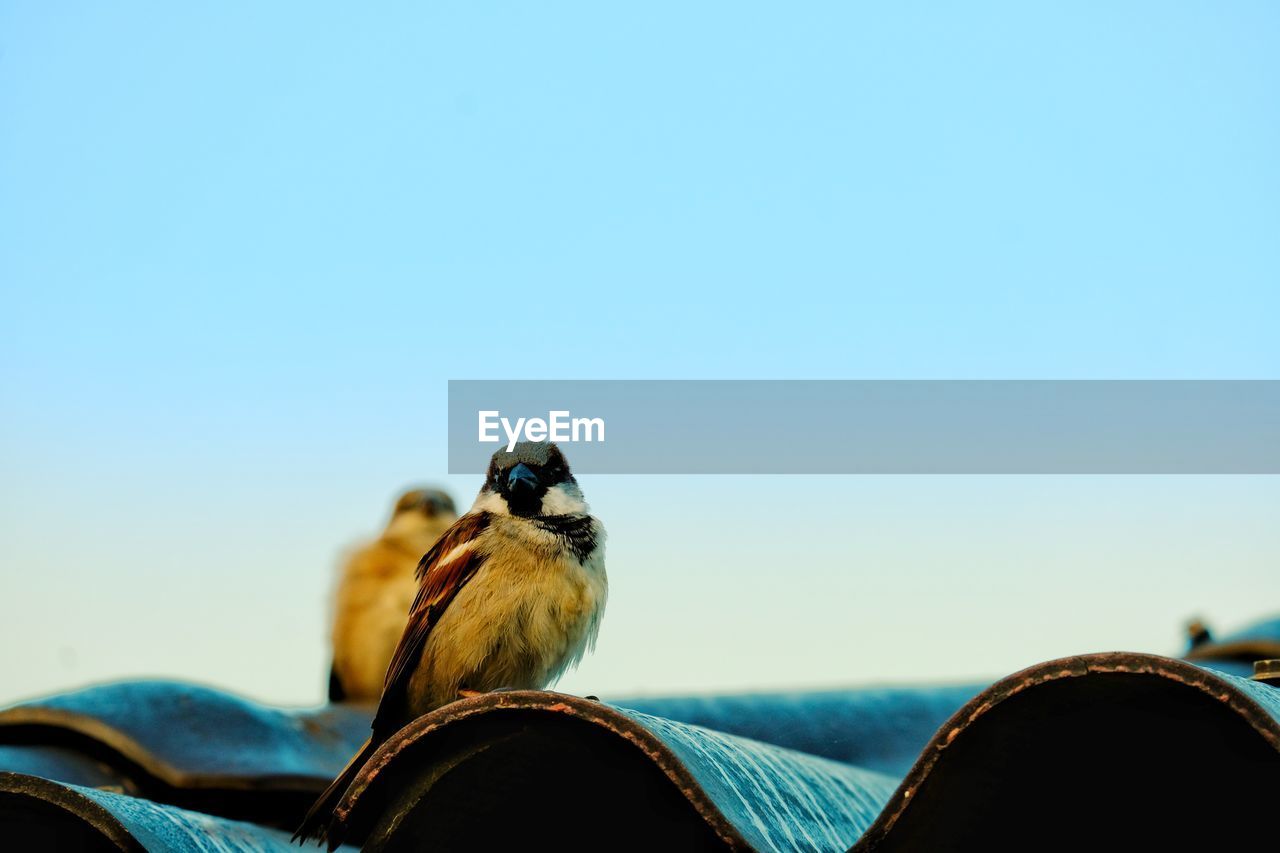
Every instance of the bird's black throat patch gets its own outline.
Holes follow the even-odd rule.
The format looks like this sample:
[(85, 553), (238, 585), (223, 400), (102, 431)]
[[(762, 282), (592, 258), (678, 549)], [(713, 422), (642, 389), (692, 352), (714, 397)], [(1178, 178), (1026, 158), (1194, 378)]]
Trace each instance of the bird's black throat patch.
[(581, 563), (596, 549), (597, 541), (593, 519), (586, 515), (549, 515), (532, 519), (537, 525), (559, 537)]

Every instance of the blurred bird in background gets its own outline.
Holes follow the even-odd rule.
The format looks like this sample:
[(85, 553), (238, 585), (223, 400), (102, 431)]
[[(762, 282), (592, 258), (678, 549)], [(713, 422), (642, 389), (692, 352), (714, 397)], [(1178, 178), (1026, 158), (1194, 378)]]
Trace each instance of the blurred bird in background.
[(331, 851), (342, 842), (345, 818), (337, 810), (346, 791), (378, 747), (407, 723), (462, 696), (504, 688), (541, 689), (553, 683), (594, 644), (607, 597), (603, 525), (592, 515), (561, 451), (552, 443), (520, 442), (510, 452), (502, 448), (493, 455), (483, 485), (471, 509), (458, 519), (428, 551), (417, 568), (418, 590), (386, 677), (368, 741), (311, 808), (293, 837), (327, 839)]
[(410, 490), (398, 499), (388, 525), (378, 539), (356, 550), (342, 566), (338, 583), (332, 629), (333, 652), (329, 688), (329, 701), (378, 702), (389, 663), (404, 630), (418, 586), (415, 570), (423, 556), (458, 517), (452, 497), (439, 489)]

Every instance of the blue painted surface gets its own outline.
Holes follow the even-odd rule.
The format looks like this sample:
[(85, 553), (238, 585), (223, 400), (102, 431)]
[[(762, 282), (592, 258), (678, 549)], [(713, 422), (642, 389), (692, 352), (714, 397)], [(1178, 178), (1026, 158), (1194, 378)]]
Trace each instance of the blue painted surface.
[(620, 709), (656, 735), (674, 752), (722, 812), (755, 849), (762, 851), (844, 851), (857, 841), (882, 810), (899, 782), (891, 776), (775, 746), (625, 709)]
[[(666, 745), (726, 818), (754, 848), (764, 851), (841, 851), (857, 842), (882, 812), (903, 775), (941, 724), (980, 690), (975, 685), (704, 697), (634, 699), (615, 709), (641, 725)], [(183, 769), (255, 776), (334, 774), (367, 731), (367, 719), (360, 709), (331, 708), (320, 711), (292, 711), (265, 707), (210, 688), (167, 682), (135, 682), (95, 687), (28, 703), (109, 724), (161, 759)], [(66, 785), (114, 814), (148, 849), (228, 853), (289, 848), (286, 833), (89, 787)], [(1280, 725), (1280, 689), (1205, 666)], [(53, 766), (82, 767), (60, 751), (48, 754)], [(28, 756), (22, 749), (0, 746), (0, 761)], [(0, 726), (17, 715), (28, 705), (0, 711)]]
[(248, 823), (213, 816), (147, 800), (79, 786), (67, 786), (108, 810), (148, 851), (155, 853), (267, 853), (297, 849), (291, 842), (288, 833)]
[(619, 699), (616, 704), (650, 715), (683, 722), (778, 745), (899, 777), (909, 769), (925, 744), (946, 719), (987, 685), (893, 687), (804, 692), (757, 693), (733, 695)]
[(340, 705), (315, 709), (281, 709), (263, 705), (214, 688), (172, 681), (135, 681), (100, 685), (15, 705), (0, 711), (0, 728), (22, 720), (29, 710), (56, 711), (70, 728), (84, 721), (93, 721), (137, 745), (143, 753), (181, 773), (236, 777), (309, 777), (323, 783), (337, 774), (368, 735), (368, 717), (365, 711)]

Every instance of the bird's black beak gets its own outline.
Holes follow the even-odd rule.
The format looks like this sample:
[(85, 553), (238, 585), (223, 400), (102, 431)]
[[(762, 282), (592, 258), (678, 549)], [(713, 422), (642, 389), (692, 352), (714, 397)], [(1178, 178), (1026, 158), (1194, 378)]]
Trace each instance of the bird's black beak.
[(521, 462), (511, 469), (508, 476), (507, 487), (509, 493), (516, 496), (535, 493), (540, 485), (536, 474), (528, 467)]

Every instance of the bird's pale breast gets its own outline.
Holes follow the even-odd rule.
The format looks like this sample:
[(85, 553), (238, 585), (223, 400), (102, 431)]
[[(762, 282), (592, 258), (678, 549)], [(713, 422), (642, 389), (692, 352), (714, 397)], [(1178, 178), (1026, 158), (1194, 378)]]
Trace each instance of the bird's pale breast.
[(419, 715), (456, 699), (459, 689), (486, 691), (502, 687), (533, 689), (549, 686), (594, 643), (608, 592), (601, 546), (582, 562), (553, 534), (522, 519), (501, 515), (474, 545), (487, 557), (475, 576), (464, 586), (432, 629), (408, 689), (412, 712)]

